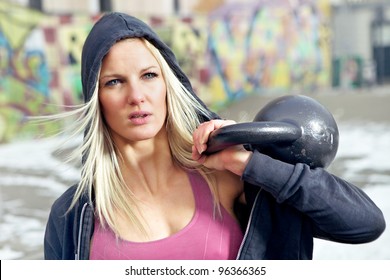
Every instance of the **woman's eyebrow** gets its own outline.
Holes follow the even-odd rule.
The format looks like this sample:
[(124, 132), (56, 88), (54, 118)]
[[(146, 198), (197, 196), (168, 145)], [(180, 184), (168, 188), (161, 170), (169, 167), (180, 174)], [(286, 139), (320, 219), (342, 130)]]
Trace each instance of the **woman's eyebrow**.
[(150, 70), (154, 68), (159, 70), (160, 68), (156, 65), (150, 65), (152, 66), (148, 66), (140, 69), (140, 72), (144, 72)]
[(99, 80), (100, 81), (104, 79), (115, 77), (116, 78), (120, 78), (124, 75), (122, 75), (112, 72), (102, 75), (100, 75)]

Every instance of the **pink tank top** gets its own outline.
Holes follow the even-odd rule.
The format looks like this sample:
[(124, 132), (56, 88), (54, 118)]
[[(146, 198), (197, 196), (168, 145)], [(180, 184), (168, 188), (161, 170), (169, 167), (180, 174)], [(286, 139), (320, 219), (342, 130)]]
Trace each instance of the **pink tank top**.
[(222, 218), (217, 212), (214, 217), (214, 208), (212, 195), (207, 183), (199, 173), (189, 173), (189, 177), (194, 195), (196, 208), (192, 219), (187, 226), (178, 232), (166, 238), (148, 242), (130, 242), (116, 237), (112, 230), (102, 228), (98, 220), (96, 218), (94, 232), (91, 246), (90, 259), (112, 259), (155, 260), (220, 260), (235, 259), (237, 255), (243, 236), (243, 234), (237, 221), (221, 206)]

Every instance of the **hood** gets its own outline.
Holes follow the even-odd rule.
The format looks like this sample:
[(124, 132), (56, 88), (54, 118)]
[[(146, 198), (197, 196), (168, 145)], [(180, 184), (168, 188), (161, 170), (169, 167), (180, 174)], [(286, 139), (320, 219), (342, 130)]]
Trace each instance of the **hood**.
[[(181, 69), (172, 51), (158, 36), (149, 26), (142, 21), (136, 18), (123, 13), (113, 12), (102, 16), (93, 27), (85, 41), (82, 52), (82, 60), (81, 71), (84, 102), (88, 102), (91, 98), (97, 82), (98, 73), (103, 59), (113, 45), (118, 41), (125, 38), (145, 38), (159, 50), (166, 61), (177, 77), (190, 93), (207, 109), (205, 105), (196, 95), (188, 78)], [(200, 115), (201, 121), (209, 120), (207, 116)], [(212, 117), (219, 118), (216, 114), (212, 113)]]

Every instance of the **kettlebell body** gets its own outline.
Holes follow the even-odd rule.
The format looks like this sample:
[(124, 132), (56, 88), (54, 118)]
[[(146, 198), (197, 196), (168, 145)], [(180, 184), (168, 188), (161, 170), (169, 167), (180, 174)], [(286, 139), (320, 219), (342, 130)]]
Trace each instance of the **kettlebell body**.
[(208, 140), (206, 154), (217, 152), (233, 145), (242, 144), (253, 150), (255, 149), (276, 159), (293, 164), (300, 163), (304, 163), (308, 165), (312, 168), (319, 167), (326, 168), (334, 159), (338, 149), (339, 137), (339, 133), (337, 125), (331, 113), (322, 105), (314, 99), (310, 97), (301, 95), (287, 95), (275, 99), (270, 102), (259, 111), (255, 117), (253, 122), (236, 124), (222, 127), (211, 134)]
[(318, 167), (322, 167), (326, 168), (334, 159), (338, 149), (339, 137), (339, 133), (337, 125), (331, 113), (322, 105), (310, 97), (304, 96), (285, 96), (273, 100), (260, 110), (254, 118), (254, 122), (267, 122), (271, 121), (280, 122), (293, 125), (301, 129), (301, 136), (295, 140), (291, 141), (275, 141), (271, 143), (259, 143), (259, 145), (253, 145), (254, 148), (274, 158), (290, 163), (294, 164), (299, 162), (308, 164), (311, 168)]

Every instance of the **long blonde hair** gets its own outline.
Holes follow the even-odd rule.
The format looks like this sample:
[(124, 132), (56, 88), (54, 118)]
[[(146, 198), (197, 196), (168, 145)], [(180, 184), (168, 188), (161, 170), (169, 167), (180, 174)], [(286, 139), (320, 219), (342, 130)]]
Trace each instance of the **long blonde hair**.
[[(89, 198), (94, 201), (95, 211), (103, 225), (107, 224), (114, 232), (118, 233), (115, 215), (120, 211), (124, 216), (143, 232), (147, 234), (140, 219), (135, 215), (134, 208), (136, 204), (136, 198), (126, 184), (121, 174), (120, 164), (120, 157), (111, 138), (110, 132), (103, 119), (98, 96), (98, 85), (96, 85), (91, 99), (81, 107), (72, 112), (80, 116), (75, 124), (76, 130), (73, 135), (84, 131), (84, 142), (72, 155), (78, 157), (83, 154), (83, 162), (81, 170), (81, 178), (79, 183), (70, 208), (72, 208), (84, 193), (88, 193)], [(198, 170), (208, 183), (214, 198), (216, 209), (220, 210), (215, 178), (211, 170), (199, 165), (191, 156), (192, 140), (192, 133), (200, 123), (200, 115), (210, 116), (210, 112), (190, 93), (178, 79), (158, 50), (144, 38), (142, 41), (159, 63), (167, 88), (167, 114), (166, 125), (171, 153), (175, 163), (183, 169)]]

